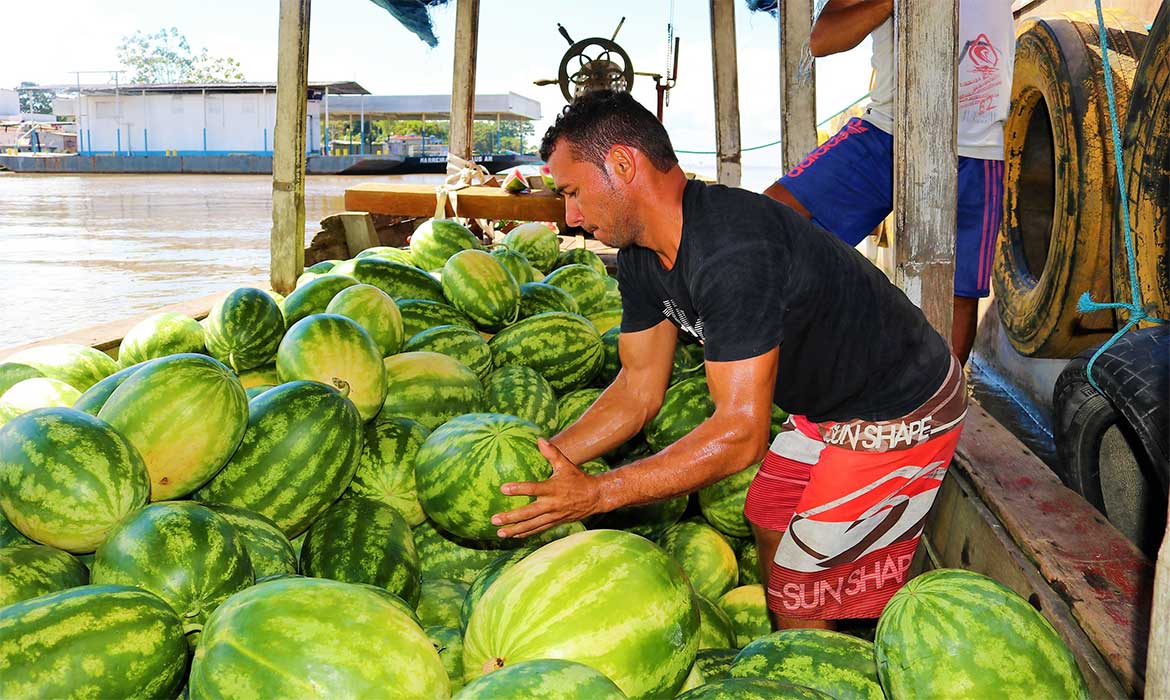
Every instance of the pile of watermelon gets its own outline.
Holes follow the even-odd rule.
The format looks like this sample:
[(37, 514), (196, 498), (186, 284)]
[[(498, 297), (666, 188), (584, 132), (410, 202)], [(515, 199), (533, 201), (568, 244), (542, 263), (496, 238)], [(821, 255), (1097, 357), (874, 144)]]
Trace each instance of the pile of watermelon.
[[(576, 421), (621, 369), (617, 349), (622, 300), (600, 257), (585, 249), (562, 250), (555, 232), (539, 223), (519, 226), (492, 250), (456, 221), (434, 220), (417, 230), (408, 248), (373, 248), (353, 259), (312, 265), (287, 298), (251, 287), (230, 292), (201, 322), (176, 314), (157, 314), (129, 331), (115, 358), (84, 346), (42, 346), (0, 362), (0, 694), (5, 698), (601, 698), (759, 698), (1082, 697), (1086, 691), (1073, 659), (1046, 621), (1014, 593), (982, 576), (960, 571), (933, 571), (912, 581), (888, 606), (871, 640), (820, 630), (771, 633), (756, 548), (742, 510), (754, 467), (692, 494), (559, 527), (525, 540), (499, 540), (489, 517), (530, 500), (499, 493), (502, 482), (545, 479), (552, 471), (536, 444)], [(661, 450), (712, 414), (700, 349), (680, 344), (663, 409), (636, 439), (581, 468), (596, 475)]]

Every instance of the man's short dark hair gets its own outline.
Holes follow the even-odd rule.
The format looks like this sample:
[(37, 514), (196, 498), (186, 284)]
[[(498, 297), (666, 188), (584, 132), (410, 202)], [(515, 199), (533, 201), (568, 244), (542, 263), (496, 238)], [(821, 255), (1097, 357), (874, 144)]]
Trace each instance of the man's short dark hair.
[(633, 147), (644, 153), (657, 170), (665, 172), (677, 165), (678, 161), (666, 131), (655, 115), (635, 100), (629, 93), (603, 90), (586, 93), (564, 109), (544, 135), (540, 151), (541, 158), (547, 162), (560, 139), (564, 139), (575, 159), (590, 162), (603, 170), (606, 157), (613, 145), (625, 145)]

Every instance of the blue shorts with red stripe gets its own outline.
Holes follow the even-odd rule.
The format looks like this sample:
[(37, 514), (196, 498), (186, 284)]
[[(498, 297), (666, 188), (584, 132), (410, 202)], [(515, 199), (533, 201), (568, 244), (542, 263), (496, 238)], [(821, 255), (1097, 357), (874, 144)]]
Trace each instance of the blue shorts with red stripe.
[[(893, 137), (865, 120), (854, 117), (835, 135), (803, 159), (801, 163), (778, 180), (811, 214), (814, 222), (854, 247), (875, 229), (892, 210)], [(957, 296), (975, 298), (988, 296), (990, 276), (996, 241), (1002, 219), (1003, 161), (958, 157), (958, 202), (954, 289)]]

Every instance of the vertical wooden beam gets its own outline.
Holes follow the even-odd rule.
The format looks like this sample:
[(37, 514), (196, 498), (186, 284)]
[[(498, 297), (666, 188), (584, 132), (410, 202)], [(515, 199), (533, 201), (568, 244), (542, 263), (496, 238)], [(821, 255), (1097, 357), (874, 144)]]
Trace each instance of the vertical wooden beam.
[(474, 141), (473, 130), (478, 36), (479, 0), (458, 0), (456, 20), (454, 66), (453, 73), (449, 141), (449, 151), (455, 155), (470, 160)]
[(304, 196), (306, 160), (307, 80), (309, 37), (310, 0), (280, 0), (278, 46), (277, 89), (277, 110), (273, 144), (273, 224), (270, 241), (270, 280), (273, 289), (282, 294), (290, 293), (303, 269), (304, 255), (305, 215)]
[(896, 282), (949, 344), (951, 337), (957, 190), (957, 112), (958, 0), (935, 0), (931, 2), (896, 0), (894, 17), (897, 76), (895, 104), (894, 163), (894, 194)]
[(1170, 697), (1170, 512), (1168, 512), (1168, 526), (1157, 555), (1146, 669), (1145, 698), (1163, 698)]
[(781, 66), (780, 71), (780, 103), (781, 111), (780, 134), (782, 146), (782, 170), (787, 173), (817, 146), (815, 103), (816, 99), (815, 66), (809, 47), (812, 22), (813, 0), (785, 0), (780, 6), (778, 19)]
[(710, 0), (714, 94), (717, 144), (717, 179), (720, 184), (739, 187), (741, 180), (741, 141), (738, 94), (736, 39), (735, 32), (735, 0)]

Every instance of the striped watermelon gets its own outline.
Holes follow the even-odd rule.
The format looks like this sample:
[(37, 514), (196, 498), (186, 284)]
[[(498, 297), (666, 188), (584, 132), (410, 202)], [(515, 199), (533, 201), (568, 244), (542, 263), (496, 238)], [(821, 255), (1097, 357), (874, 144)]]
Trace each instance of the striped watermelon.
[(700, 507), (704, 517), (714, 528), (727, 535), (734, 537), (750, 537), (753, 533), (744, 513), (744, 507), (748, 488), (761, 467), (758, 463), (700, 490), (698, 498)]
[(759, 569), (760, 565), (759, 551), (755, 540), (749, 538), (742, 541), (737, 550), (737, 557), (739, 572), (739, 582), (740, 586), (751, 584), (758, 584), (762, 582)]
[(537, 659), (510, 665), (480, 677), (454, 696), (454, 700), (499, 700), (523, 698), (527, 700), (626, 700), (626, 696), (617, 685), (598, 670), (582, 663), (557, 659)]
[(540, 373), (558, 393), (562, 393), (587, 385), (600, 368), (604, 358), (600, 336), (588, 320), (579, 315), (560, 312), (546, 312), (522, 320), (501, 331), (489, 341), (497, 367), (517, 364), (531, 367)]
[(435, 352), (407, 352), (384, 359), (384, 366), (387, 385), (386, 398), (382, 407), (382, 415), (386, 417), (398, 416), (416, 420), (428, 430), (434, 429), (454, 416), (479, 410), (483, 401), (483, 387), (474, 372), (453, 358)]
[(354, 276), (359, 282), (375, 286), (393, 298), (396, 302), (406, 299), (418, 299), (445, 302), (441, 285), (436, 279), (426, 272), (416, 267), (375, 257), (367, 257), (356, 262)]
[(217, 302), (208, 314), (205, 341), (210, 354), (239, 373), (254, 369), (273, 362), (278, 347), (286, 328), (283, 314), (279, 305), (264, 291), (253, 288), (239, 288)]
[(622, 367), (619, 351), (620, 325), (602, 333), (602, 338), (604, 353), (604, 358), (602, 366), (595, 381), (601, 385), (608, 386), (616, 378)]
[(248, 404), (244, 390), (232, 372), (218, 361), (201, 355), (179, 354), (153, 361), (125, 380), (111, 395), (97, 416), (122, 433), (139, 451), (151, 476), (151, 500), (158, 501), (181, 497), (195, 490), (219, 471), (239, 446), (248, 418)]
[(661, 451), (695, 429), (701, 423), (713, 415), (715, 407), (710, 395), (705, 377), (700, 376), (683, 380), (668, 389), (658, 413), (646, 426), (643, 431), (647, 441), (654, 451)]
[(519, 317), (524, 318), (550, 311), (558, 311), (570, 313), (579, 313), (579, 308), (576, 301), (571, 294), (558, 287), (540, 282), (530, 282), (520, 285), (520, 308)]
[(225, 503), (249, 509), (270, 519), (290, 538), (301, 533), (342, 494), (353, 477), (362, 448), (363, 426), (356, 408), (337, 391), (318, 382), (294, 381), (277, 387), (252, 400), (245, 434), (238, 450), (220, 473), (193, 495), (198, 500), (211, 503)]
[(546, 273), (552, 269), (559, 253), (559, 240), (555, 232), (544, 224), (533, 222), (520, 225), (510, 230), (503, 240), (503, 245), (523, 254), (534, 267)]
[(7, 390), (0, 398), (0, 403), (11, 410), (13, 417), (38, 408), (55, 407), (71, 407), (81, 396), (81, 392), (69, 384), (60, 380), (43, 377), (36, 377), (19, 382)]
[(118, 353), (119, 367), (126, 368), (144, 361), (179, 353), (199, 353), (204, 351), (204, 331), (198, 322), (186, 315), (173, 312), (163, 312), (151, 316), (138, 323), (127, 332), (120, 343)]
[(147, 364), (147, 361), (120, 370), (96, 383), (83, 393), (73, 404), (73, 408), (87, 413), (96, 417), (102, 407), (113, 392), (129, 377)]
[(246, 389), (258, 386), (267, 385), (272, 386), (280, 384), (279, 376), (274, 360), (271, 364), (267, 364), (238, 374), (241, 385)]
[(586, 248), (579, 247), (564, 250), (560, 252), (555, 263), (555, 267), (558, 268), (574, 264), (582, 264), (589, 267), (603, 277), (609, 275), (605, 264), (597, 253)]
[(191, 700), (253, 700), (257, 698), (379, 698), (446, 699), (451, 693), (443, 662), (421, 628), (405, 613), (377, 593), (364, 587), (325, 579), (287, 578), (261, 583), (230, 598), (211, 614), (192, 662), (189, 684)]
[(426, 271), (442, 269), (449, 258), (463, 250), (477, 250), (482, 247), (477, 236), (466, 227), (456, 221), (447, 219), (432, 219), (419, 226), (410, 237), (410, 252), (417, 266)]
[(302, 319), (313, 314), (323, 313), (334, 296), (342, 290), (360, 283), (354, 277), (333, 273), (329, 273), (296, 288), (285, 300), (281, 307), (285, 320), (285, 326), (289, 328)]
[(589, 407), (595, 402), (602, 392), (600, 388), (585, 388), (568, 392), (560, 397), (558, 405), (558, 430), (563, 430), (580, 418)]
[(294, 574), (298, 572), (297, 555), (288, 539), (272, 520), (256, 512), (236, 506), (218, 503), (210, 503), (206, 506), (233, 526), (248, 555), (256, 580), (282, 574)]
[(725, 593), (717, 602), (731, 620), (736, 633), (736, 646), (741, 648), (746, 646), (753, 641), (770, 633), (771, 625), (763, 586), (758, 584), (740, 586)]
[(673, 360), (670, 382), (672, 386), (681, 381), (696, 376), (703, 368), (704, 364), (703, 351), (701, 346), (680, 342), (676, 344)]
[(413, 537), (420, 562), (423, 579), (447, 579), (470, 584), (482, 570), (501, 556), (501, 549), (505, 543), (499, 541), (491, 542), (478, 542), (461, 539), (438, 529), (432, 521), (428, 520), (413, 528)]
[(806, 687), (793, 685), (770, 679), (758, 678), (735, 678), (719, 680), (697, 687), (677, 696), (677, 700), (835, 700), (834, 697)]
[(450, 682), (452, 691), (456, 691), (463, 686), (463, 654), (462, 631), (457, 628), (441, 626), (425, 627), (424, 631), (442, 660)]
[(69, 408), (46, 408), (27, 413), (0, 427), (0, 507), (8, 521), (24, 535), (38, 542), (76, 553), (92, 552), (122, 519), (145, 504), (149, 494), (149, 479), (146, 467), (136, 448), (110, 425), (87, 414)]
[(493, 372), (485, 383), (485, 405), (488, 412), (511, 415), (527, 420), (537, 425), (546, 436), (550, 436), (558, 430), (558, 409), (556, 395), (547, 381), (532, 368), (521, 365), (509, 365)]
[(50, 593), (88, 584), (88, 571), (82, 563), (66, 552), (45, 545), (27, 544), (0, 548), (0, 607)]
[(433, 352), (449, 356), (473, 371), (482, 383), (493, 371), (493, 359), (491, 350), (481, 334), (473, 329), (456, 325), (441, 325), (420, 332), (411, 337), (402, 349), (405, 352)]
[(603, 280), (603, 276), (587, 265), (577, 264), (572, 264), (554, 270), (543, 279), (543, 283), (559, 287), (573, 296), (579, 308), (581, 314), (588, 316), (606, 307), (607, 291)]
[(404, 339), (408, 340), (419, 332), (441, 325), (454, 325), (474, 329), (473, 322), (456, 309), (448, 304), (434, 301), (414, 299), (405, 299), (397, 302), (403, 322), (404, 334)]
[[(199, 632), (208, 614), (229, 596), (253, 584), (254, 574), (243, 540), (229, 522), (206, 507), (190, 501), (176, 501), (148, 505), (120, 523), (98, 550), (90, 573), (93, 584), (134, 586), (151, 592), (163, 599), (181, 616), (188, 634)], [(189, 637), (193, 645), (197, 635)]]
[(343, 290), (336, 295), (326, 308), (326, 313), (339, 315), (355, 320), (371, 337), (377, 346), (382, 357), (398, 353), (404, 342), (401, 316), (395, 303), (386, 293), (370, 285), (360, 284)]
[(697, 651), (695, 663), (682, 690), (685, 691), (708, 684), (714, 683), (728, 678), (727, 673), (739, 650), (734, 648), (710, 648)]
[(459, 615), (468, 591), (468, 583), (442, 579), (425, 579), (422, 583), (416, 610), (424, 628), (436, 626), (456, 628), (460, 628)]
[(273, 385), (261, 385), (252, 387), (245, 390), (246, 396), (249, 402), (253, 399), (278, 385)]
[(913, 578), (889, 600), (878, 622), (875, 643), (878, 675), (887, 697), (896, 700), (907, 698), (987, 697), (1088, 698), (1087, 688), (1073, 656), (1049, 622), (1024, 599), (1001, 584), (975, 572), (941, 568)]
[(684, 521), (665, 529), (658, 539), (658, 544), (678, 562), (688, 577), (697, 594), (712, 599), (717, 599), (737, 584), (738, 578), (737, 562), (734, 551), (721, 534), (706, 524), (693, 521)]
[(413, 606), (418, 603), (420, 592), (420, 568), (410, 528), (396, 510), (382, 502), (362, 497), (340, 499), (316, 519), (310, 528), (301, 553), (301, 570), (305, 575), (354, 583), (366, 583), (384, 588)]
[(382, 356), (377, 345), (366, 331), (351, 319), (335, 314), (316, 314), (300, 320), (290, 328), (280, 344), (277, 354), (277, 369), (282, 382), (301, 380), (317, 381), (339, 389), (357, 408), (364, 422), (372, 419), (378, 412), (386, 395), (386, 379), (382, 366)]
[(475, 606), (487, 590), (502, 573), (510, 568), (527, 556), (538, 549), (538, 545), (532, 544), (516, 549), (507, 551), (499, 555), (489, 564), (481, 569), (469, 585), (459, 613), (459, 625), (461, 629), (465, 629)]
[(417, 496), (414, 473), (414, 462), (417, 452), (429, 433), (421, 424), (408, 418), (380, 415), (366, 428), (364, 445), (357, 469), (349, 486), (349, 494), (378, 500), (395, 509), (412, 528), (426, 520)]
[(377, 246), (359, 252), (355, 257), (357, 259), (368, 257), (376, 257), (391, 261), (413, 266), (414, 260), (410, 252), (406, 249), (387, 246)]
[(52, 593), (0, 608), (0, 683), (5, 700), (46, 700), (50, 698), (133, 698), (174, 699), (184, 679), (188, 652), (181, 620), (167, 603), (147, 591), (129, 587), (89, 585)]
[(490, 254), (480, 250), (467, 250), (455, 254), (447, 260), (442, 272), (442, 288), (445, 296), (451, 304), (482, 328), (495, 331), (516, 321), (519, 311), (519, 286), (511, 274)]
[(42, 372), (30, 366), (14, 362), (4, 362), (0, 364), (0, 396), (18, 382), (31, 378), (44, 376)]
[(513, 277), (518, 285), (536, 281), (533, 268), (527, 258), (521, 252), (504, 247), (500, 247), (490, 251), (491, 256), (497, 260)]
[(885, 696), (878, 682), (873, 643), (838, 632), (818, 629), (792, 629), (776, 632), (755, 640), (743, 648), (734, 661), (729, 671), (730, 678), (768, 678), (794, 685), (809, 687), (841, 700), (884, 700)]
[(34, 368), (46, 377), (66, 382), (82, 393), (94, 384), (118, 370), (118, 364), (106, 354), (91, 347), (75, 344), (55, 344), (38, 346), (21, 351), (7, 358), (5, 362), (21, 364)]
[(622, 317), (622, 310), (620, 306), (600, 309), (589, 315), (587, 317), (594, 326), (598, 333), (604, 335), (612, 330), (620, 330), (620, 326)]
[(520, 507), (531, 501), (529, 497), (504, 496), (499, 487), (506, 482), (543, 480), (551, 476), (551, 466), (536, 447), (540, 432), (534, 424), (511, 415), (475, 413), (456, 417), (436, 429), (419, 449), (415, 462), (416, 482), (420, 501), (427, 515), (445, 530), (460, 537), (483, 540), (495, 540), (497, 529), (490, 521), (493, 515)]
[(701, 623), (699, 649), (721, 649), (735, 646), (736, 640), (734, 627), (726, 612), (710, 599), (697, 593), (696, 598), (699, 609)]
[(37, 544), (26, 537), (10, 523), (4, 515), (2, 509), (0, 509), (0, 548), (24, 544)]
[[(545, 546), (503, 573), (482, 597), (472, 613), (465, 638), (464, 668), (468, 681), (488, 671), (531, 659), (558, 658), (587, 664), (605, 674), (631, 698), (670, 697), (681, 687), (695, 658), (698, 642), (699, 616), (689, 584), (676, 563), (653, 543), (630, 533), (608, 530), (595, 530), (575, 534)], [(542, 623), (555, 618), (556, 624)]]

